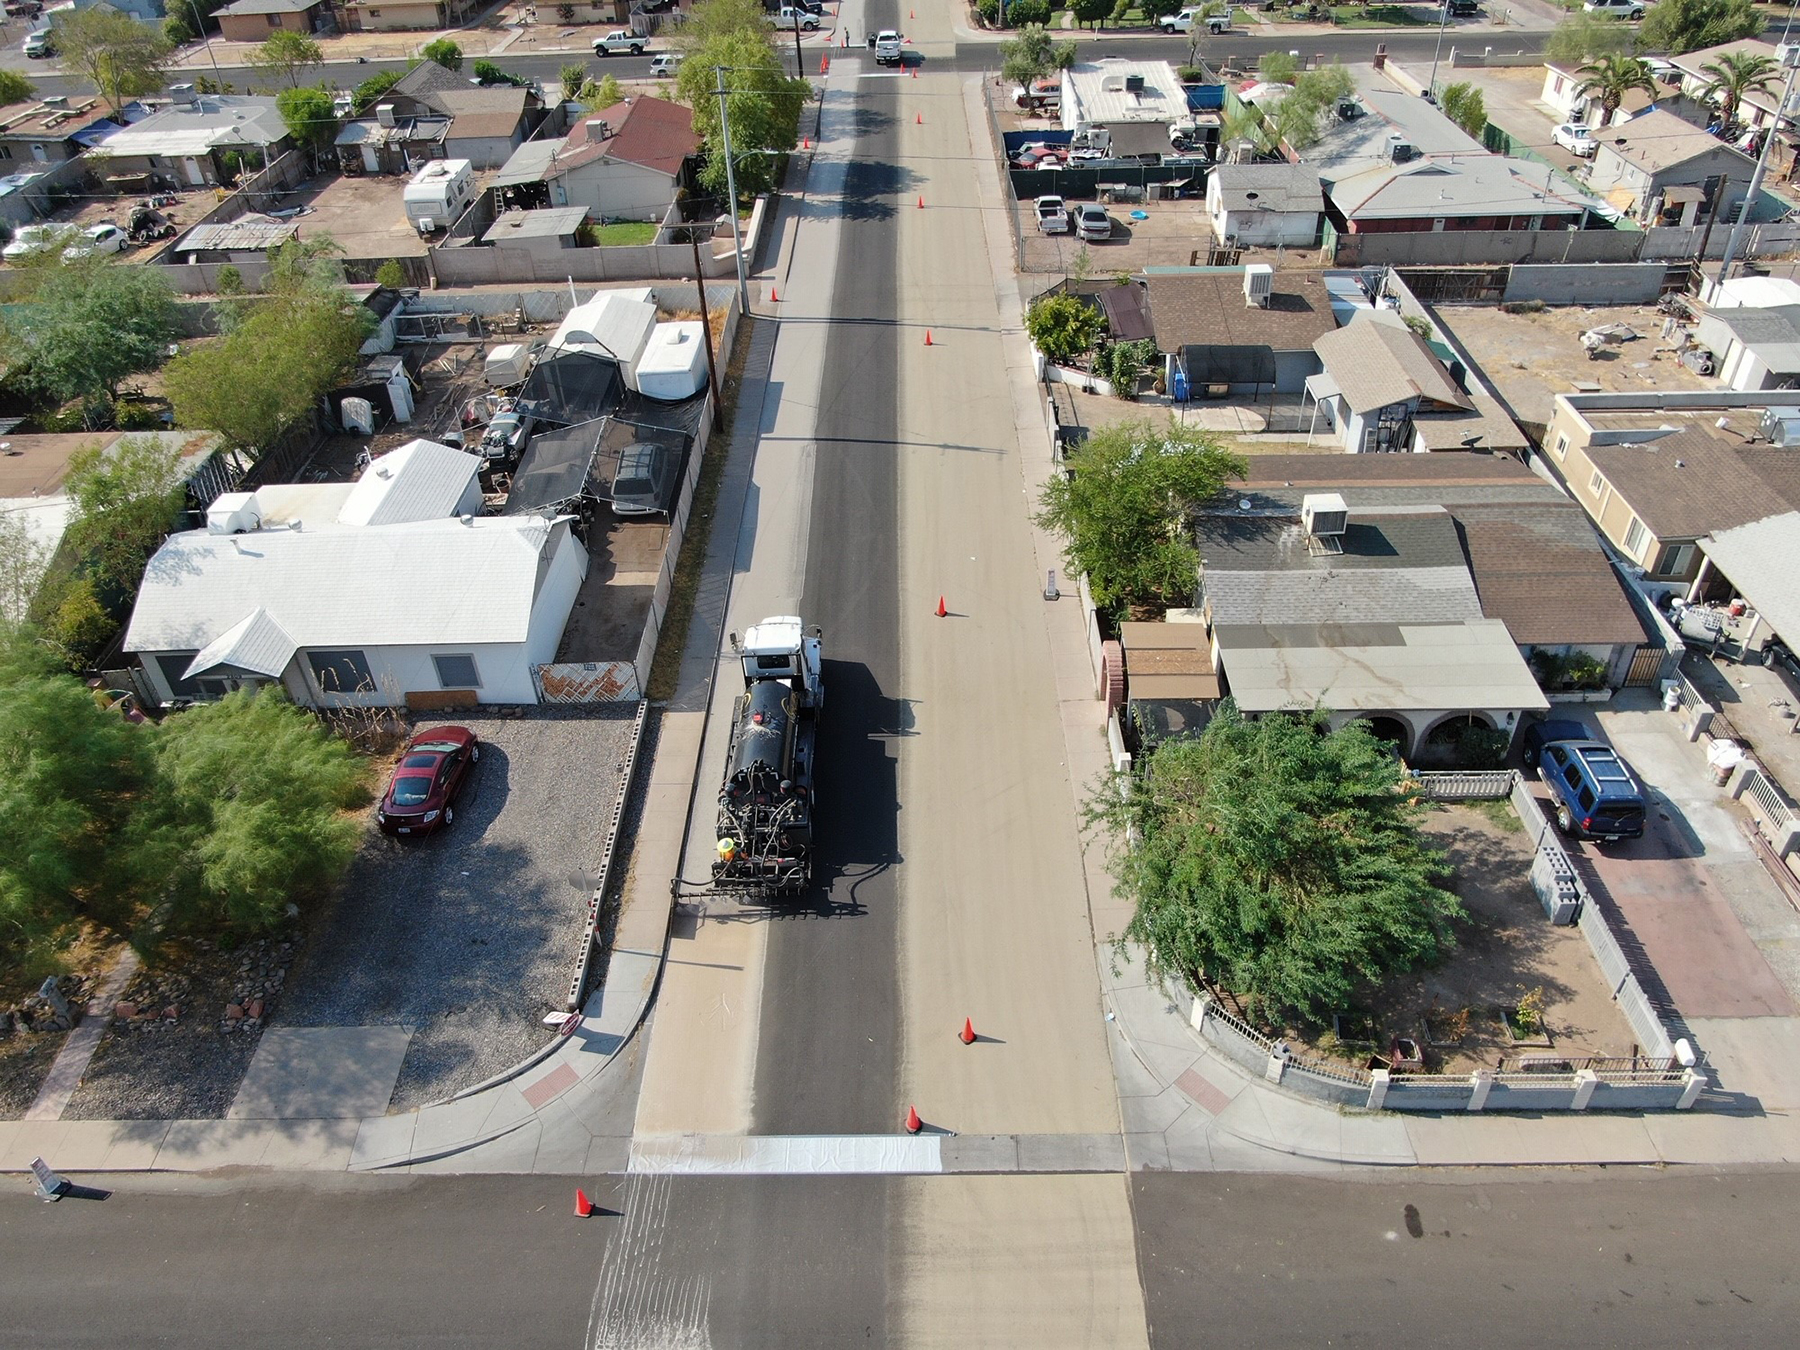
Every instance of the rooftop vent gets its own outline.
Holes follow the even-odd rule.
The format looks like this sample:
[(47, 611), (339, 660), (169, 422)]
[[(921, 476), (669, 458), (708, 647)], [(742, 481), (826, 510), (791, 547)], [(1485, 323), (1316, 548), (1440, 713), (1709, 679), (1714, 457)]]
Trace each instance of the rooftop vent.
[(1310, 551), (1317, 553), (1342, 553), (1342, 537), (1347, 529), (1348, 507), (1343, 497), (1336, 493), (1307, 493), (1302, 500), (1302, 521)]
[(45, 108), (63, 109), (69, 106), (68, 97), (64, 95), (45, 95), (41, 101)]
[(384, 127), (394, 127), (396, 123), (396, 114), (394, 105), (390, 102), (385, 102), (377, 105), (375, 110), (378, 124)]
[(219, 495), (207, 509), (206, 522), (207, 532), (211, 534), (232, 535), (255, 531), (261, 526), (262, 513), (255, 493), (232, 492)]

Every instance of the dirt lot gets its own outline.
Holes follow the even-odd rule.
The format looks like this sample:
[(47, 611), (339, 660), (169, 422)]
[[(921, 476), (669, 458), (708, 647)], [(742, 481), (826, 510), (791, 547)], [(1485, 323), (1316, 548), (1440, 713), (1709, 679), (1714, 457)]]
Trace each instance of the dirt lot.
[[(1503, 1057), (1538, 1056), (1561, 1058), (1631, 1054), (1634, 1041), (1578, 928), (1551, 926), (1528, 882), (1530, 843), (1506, 802), (1436, 808), (1427, 819), (1426, 830), (1446, 852), (1455, 871), (1452, 886), (1471, 917), (1451, 958), (1438, 967), (1397, 981), (1364, 999), (1357, 1012), (1368, 1017), (1367, 1043), (1345, 1044), (1329, 1033), (1299, 1032), (1287, 1037), (1301, 1055), (1364, 1062), (1371, 1053), (1386, 1053), (1393, 1036), (1426, 1040), (1427, 1021), (1442, 1044), (1426, 1046), (1427, 1070), (1456, 1074), (1497, 1065)], [(1541, 989), (1548, 1044), (1511, 1045), (1495, 1008), (1517, 1004), (1523, 992)]]
[[(309, 209), (297, 218), (302, 238), (327, 233), (342, 247), (346, 258), (385, 258), (425, 255), (428, 246), (406, 218), (401, 195), (407, 179), (394, 175), (369, 175), (365, 176), (320, 176), (307, 181), (281, 199), (282, 208), (301, 206)], [(476, 192), (483, 190), (492, 174), (476, 174)]]
[[(1495, 306), (1439, 306), (1435, 312), (1467, 350), (1522, 421), (1544, 424), (1550, 419), (1555, 394), (1576, 392), (1576, 382), (1591, 383), (1606, 392), (1660, 392), (1716, 389), (1722, 386), (1716, 378), (1696, 375), (1675, 359), (1672, 342), (1660, 337), (1665, 317), (1654, 306), (1552, 307), (1535, 313), (1510, 314)], [(1579, 341), (1580, 333), (1599, 324), (1626, 323), (1642, 336), (1637, 340), (1605, 349), (1599, 360), (1587, 360)]]

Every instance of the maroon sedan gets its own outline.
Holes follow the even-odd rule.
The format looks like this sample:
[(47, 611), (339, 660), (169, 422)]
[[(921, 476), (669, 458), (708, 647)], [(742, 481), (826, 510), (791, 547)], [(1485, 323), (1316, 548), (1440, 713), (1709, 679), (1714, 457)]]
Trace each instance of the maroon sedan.
[(462, 726), (441, 726), (419, 732), (409, 743), (377, 811), (377, 822), (385, 833), (401, 835), (425, 834), (453, 823), (455, 802), (472, 765), (481, 758), (478, 734)]

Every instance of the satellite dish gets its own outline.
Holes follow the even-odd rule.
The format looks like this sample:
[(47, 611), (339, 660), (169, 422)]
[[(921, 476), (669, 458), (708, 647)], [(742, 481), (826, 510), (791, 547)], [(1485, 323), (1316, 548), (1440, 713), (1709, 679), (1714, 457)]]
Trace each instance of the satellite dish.
[(1238, 504), (1240, 510), (1245, 511), (1251, 510), (1253, 505), (1252, 500), (1246, 497), (1239, 499)]

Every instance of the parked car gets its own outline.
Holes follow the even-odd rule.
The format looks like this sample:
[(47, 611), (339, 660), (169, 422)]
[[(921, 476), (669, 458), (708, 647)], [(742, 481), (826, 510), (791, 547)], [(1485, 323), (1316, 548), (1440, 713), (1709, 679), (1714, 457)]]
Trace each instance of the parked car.
[(41, 29), (28, 34), (22, 46), (22, 53), (29, 58), (46, 58), (55, 54), (53, 33), (48, 29)]
[(15, 263), (36, 252), (54, 247), (69, 231), (69, 226), (44, 223), (31, 223), (17, 227), (10, 242), (0, 252), (0, 257), (10, 263)]
[(1076, 219), (1076, 233), (1081, 240), (1102, 241), (1110, 239), (1112, 232), (1112, 223), (1104, 206), (1094, 203), (1084, 203), (1079, 207)]
[(621, 516), (639, 516), (667, 513), (667, 493), (674, 473), (674, 458), (667, 446), (648, 442), (631, 444), (621, 452), (619, 467), (612, 486), (613, 514)]
[(1633, 21), (1643, 19), (1645, 12), (1645, 5), (1636, 0), (1586, 0), (1582, 7), (1584, 12), (1607, 14)]
[(1448, 0), (1447, 6), (1450, 17), (1467, 18), (1480, 17), (1481, 7), (1477, 0)]
[(659, 78), (674, 78), (684, 57), (681, 53), (663, 53), (653, 57), (649, 69), (649, 76)]
[(481, 758), (477, 733), (463, 726), (440, 726), (418, 732), (409, 742), (377, 810), (377, 823), (383, 832), (399, 835), (425, 834), (454, 823), (454, 805), (466, 781), (471, 766)]
[(1044, 234), (1066, 234), (1071, 226), (1064, 199), (1058, 195), (1044, 195), (1035, 199), (1035, 211), (1038, 230)]
[(816, 14), (808, 10), (790, 5), (784, 5), (777, 11), (776, 26), (785, 31), (791, 31), (797, 27), (804, 31), (816, 31), (819, 26), (819, 19)]
[(595, 54), (602, 57), (616, 54), (625, 53), (635, 56), (646, 50), (649, 44), (649, 39), (628, 30), (613, 30), (594, 40), (592, 44)]
[(1527, 725), (1520, 752), (1527, 767), (1538, 767), (1539, 775), (1556, 800), (1556, 824), (1565, 835), (1610, 843), (1643, 835), (1646, 809), (1645, 796), (1630, 769), (1612, 747), (1595, 739), (1580, 722), (1554, 719)]
[(103, 222), (86, 228), (69, 244), (63, 249), (62, 257), (66, 260), (74, 260), (98, 254), (107, 254), (121, 252), (127, 243), (127, 234), (112, 222)]
[(1555, 144), (1580, 157), (1591, 157), (1596, 153), (1597, 144), (1588, 127), (1566, 122), (1554, 128), (1552, 135)]

